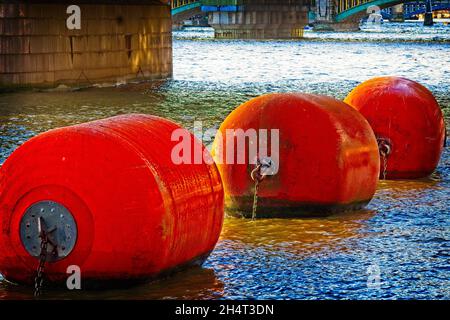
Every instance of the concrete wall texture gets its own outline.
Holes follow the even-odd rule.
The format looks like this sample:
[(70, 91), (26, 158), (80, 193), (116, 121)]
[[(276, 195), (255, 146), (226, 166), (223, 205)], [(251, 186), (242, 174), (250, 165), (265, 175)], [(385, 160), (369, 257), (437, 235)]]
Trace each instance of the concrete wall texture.
[(0, 87), (46, 86), (91, 84), (105, 82), (124, 82), (136, 79), (163, 79), (172, 76), (172, 42), (170, 5), (155, 2), (148, 4), (80, 4), (81, 14), (81, 30), (69, 30), (66, 25), (66, 20), (71, 15), (65, 12), (70, 3), (35, 3), (16, 1), (11, 3), (0, 3)]

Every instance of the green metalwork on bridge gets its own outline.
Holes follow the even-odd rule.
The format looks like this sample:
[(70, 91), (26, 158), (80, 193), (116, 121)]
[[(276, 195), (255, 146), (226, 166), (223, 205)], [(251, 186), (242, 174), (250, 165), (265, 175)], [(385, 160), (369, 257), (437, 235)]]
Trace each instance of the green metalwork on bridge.
[[(372, 7), (381, 9), (393, 6), (402, 3), (410, 2), (412, 0), (338, 0), (335, 6), (334, 22), (340, 22), (356, 15), (360, 15), (363, 13), (371, 14), (370, 9)], [(220, 7), (231, 6), (239, 6), (245, 4), (245, 0), (172, 0), (171, 4), (172, 10), (172, 16), (191, 10), (210, 6), (220, 8)], [(317, 0), (311, 0), (311, 4), (313, 5), (317, 4)]]
[(196, 9), (202, 6), (202, 1), (196, 0), (172, 0), (171, 3), (171, 12), (172, 16), (191, 10)]
[(384, 8), (393, 6), (400, 3), (409, 2), (409, 0), (339, 0), (336, 12), (335, 19), (336, 22), (340, 22), (349, 18), (352, 16), (363, 13), (371, 14), (369, 7), (377, 7), (381, 9)]
[(194, 9), (204, 6), (217, 7), (238, 6), (245, 4), (245, 0), (172, 0), (171, 4), (172, 12), (172, 16)]

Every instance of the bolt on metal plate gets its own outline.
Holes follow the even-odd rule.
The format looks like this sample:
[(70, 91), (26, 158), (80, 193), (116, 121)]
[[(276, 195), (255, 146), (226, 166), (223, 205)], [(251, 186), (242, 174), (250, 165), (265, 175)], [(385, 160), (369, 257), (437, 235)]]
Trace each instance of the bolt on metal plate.
[(47, 233), (49, 242), (47, 246), (47, 257), (46, 261), (51, 262), (55, 262), (64, 258), (70, 254), (74, 247), (77, 239), (77, 228), (75, 220), (69, 210), (59, 203), (51, 201), (41, 201), (29, 207), (25, 212), (20, 223), (20, 235), (22, 243), (29, 254), (34, 257), (39, 258), (41, 242), (40, 234), (41, 228)]

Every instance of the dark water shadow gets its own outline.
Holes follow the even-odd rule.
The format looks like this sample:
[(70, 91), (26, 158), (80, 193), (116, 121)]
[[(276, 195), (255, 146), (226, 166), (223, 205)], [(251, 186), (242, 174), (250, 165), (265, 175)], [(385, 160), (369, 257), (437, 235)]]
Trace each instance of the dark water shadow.
[[(198, 267), (194, 267), (184, 271), (181, 271), (166, 278), (124, 289), (92, 290), (73, 290), (49, 288), (44, 287), (43, 294), (39, 299), (62, 299), (89, 300), (93, 299), (98, 300), (122, 299), (143, 300), (172, 299), (182, 300), (201, 299), (217, 299), (223, 296), (224, 284), (217, 277), (213, 269)], [(25, 300), (34, 299), (33, 294), (33, 288), (14, 284), (1, 279), (0, 284), (0, 300)]]

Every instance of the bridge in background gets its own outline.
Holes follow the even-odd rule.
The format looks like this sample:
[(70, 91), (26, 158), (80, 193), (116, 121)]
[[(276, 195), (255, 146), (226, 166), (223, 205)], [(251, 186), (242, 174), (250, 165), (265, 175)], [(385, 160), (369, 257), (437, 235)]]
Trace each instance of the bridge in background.
[(398, 4), (407, 2), (403, 0), (339, 0), (338, 5), (336, 9), (336, 13), (334, 16), (334, 20), (337, 22), (346, 21), (344, 20), (352, 19), (352, 17), (357, 17), (361, 18), (361, 16), (369, 15), (371, 12), (371, 8), (377, 7), (381, 9), (394, 6)]
[[(399, 12), (395, 12), (394, 8), (389, 8), (382, 10), (382, 14), (383, 18), (391, 20), (392, 19), (396, 19), (399, 21), (403, 21), (406, 19), (411, 19), (416, 18), (420, 15), (424, 15), (427, 11), (426, 2), (422, 0), (417, 0), (415, 1), (410, 1), (402, 4)], [(432, 9), (433, 13), (439, 12), (443, 13), (450, 12), (450, 0), (433, 0), (432, 5)]]
[(122, 83), (136, 80), (169, 78), (172, 74), (172, 21), (203, 13), (208, 15), (208, 19), (218, 38), (264, 39), (301, 38), (306, 25), (314, 21), (315, 27), (324, 26), (333, 29), (358, 29), (360, 19), (374, 5), (383, 8), (409, 1), (401, 0), (196, 0), (173, 0), (171, 6), (167, 0), (78, 0), (79, 26), (69, 26), (68, 19), (77, 13), (67, 11), (73, 0), (1, 0), (0, 8), (0, 88), (28, 86), (56, 86), (61, 84), (78, 85), (107, 82)]
[[(216, 31), (216, 37), (223, 38), (293, 38), (302, 36), (303, 27), (308, 24), (314, 24), (317, 30), (358, 30), (360, 19), (372, 13), (381, 13), (386, 17), (392, 18), (394, 14), (399, 15), (403, 14), (401, 5), (412, 0), (283, 0), (274, 1), (266, 0), (172, 0), (172, 15), (175, 23), (179, 23), (193, 15), (207, 14), (209, 22)], [(425, 0), (421, 0), (421, 7), (414, 11), (406, 11), (405, 17), (409, 18), (411, 16), (427, 12)], [(435, 0), (432, 10), (438, 10), (448, 9), (450, 0)], [(397, 5), (398, 14), (395, 9), (389, 13), (377, 11)]]
[(172, 0), (171, 3), (171, 13), (173, 18), (175, 22), (181, 21), (185, 19), (187, 19), (195, 15), (203, 13), (201, 9), (202, 5), (202, 1), (196, 0)]

